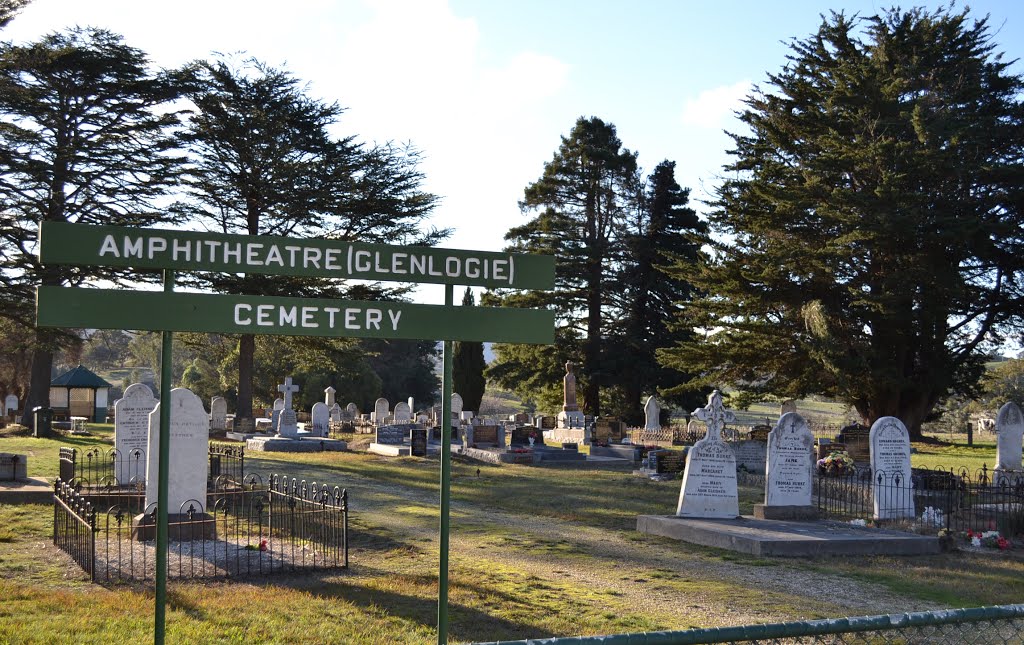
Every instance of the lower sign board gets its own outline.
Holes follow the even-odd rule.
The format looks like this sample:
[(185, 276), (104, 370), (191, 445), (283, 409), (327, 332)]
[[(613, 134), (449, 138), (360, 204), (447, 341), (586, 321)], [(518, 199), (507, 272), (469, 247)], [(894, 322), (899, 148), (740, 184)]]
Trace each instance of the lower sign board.
[(42, 327), (123, 329), (157, 331), (187, 331), (215, 333), (425, 339), (551, 344), (554, 340), (554, 313), (548, 310), (475, 307), (456, 307), (381, 301), (356, 301), (279, 297), (131, 291), (53, 287), (44, 286), (37, 289), (37, 324)]

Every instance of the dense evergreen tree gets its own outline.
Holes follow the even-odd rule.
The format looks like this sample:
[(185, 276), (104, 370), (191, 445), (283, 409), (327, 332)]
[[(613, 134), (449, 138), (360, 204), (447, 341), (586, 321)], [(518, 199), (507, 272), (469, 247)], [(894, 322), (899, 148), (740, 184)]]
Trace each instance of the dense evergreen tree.
[(622, 396), (613, 410), (628, 423), (638, 424), (643, 420), (642, 395), (658, 393), (669, 402), (691, 410), (700, 403), (700, 394), (681, 390), (677, 387), (688, 379), (690, 375), (659, 365), (656, 356), (657, 349), (671, 347), (691, 337), (692, 331), (672, 324), (679, 304), (691, 299), (693, 289), (682, 274), (669, 268), (674, 263), (692, 265), (697, 259), (698, 245), (694, 236), (706, 232), (706, 226), (688, 204), (690, 190), (681, 188), (675, 178), (675, 162), (665, 160), (658, 165), (647, 179), (642, 199), (625, 241), (630, 254), (624, 259), (622, 275), (623, 316), (608, 346), (609, 362), (614, 365), (615, 383)]
[[(155, 205), (173, 181), (179, 161), (172, 156), (173, 145), (167, 129), (178, 122), (177, 114), (166, 107), (177, 93), (167, 77), (150, 72), (145, 54), (124, 44), (120, 36), (100, 29), (75, 28), (64, 33), (54, 33), (28, 45), (0, 44), (0, 278), (6, 301), (0, 314), (28, 327), (33, 327), (34, 288), (39, 285), (77, 285), (93, 279), (119, 281), (121, 272), (97, 267), (43, 267), (36, 256), (38, 224), (43, 220), (139, 227), (167, 222), (172, 218)], [(78, 339), (77, 334), (40, 328), (35, 332), (29, 392), (24, 420), (28, 423), (32, 407), (47, 404), (54, 351)]]
[[(546, 306), (554, 309), (560, 325), (572, 329), (557, 335), (560, 340), (579, 338), (582, 355), (571, 358), (579, 365), (578, 379), (582, 408), (589, 414), (601, 414), (600, 387), (609, 381), (609, 366), (605, 364), (605, 340), (619, 298), (613, 287), (617, 281), (627, 217), (636, 204), (639, 192), (639, 180), (635, 153), (623, 148), (614, 126), (594, 117), (581, 117), (545, 167), (541, 177), (526, 187), (520, 206), (524, 213), (537, 213), (532, 220), (507, 232), (508, 251), (556, 255), (556, 287), (554, 291), (505, 294), (500, 301), (509, 306)], [(520, 385), (505, 376), (534, 371), (535, 365), (503, 365), (534, 354), (533, 350), (498, 345), (496, 352), (499, 365), (491, 373), (503, 386), (513, 389)], [(554, 381), (560, 384), (564, 368)], [(562, 345), (558, 352), (564, 354), (566, 347)]]
[[(365, 148), (350, 138), (334, 140), (327, 131), (341, 115), (341, 107), (309, 98), (295, 77), (250, 59), (239, 65), (228, 59), (195, 63), (187, 72), (188, 96), (197, 107), (183, 140), (192, 155), (193, 170), (188, 183), (189, 199), (178, 205), (177, 210), (219, 232), (300, 237), (323, 237), (370, 242), (432, 244), (448, 234), (422, 226), (434, 206), (437, 198), (421, 191), (415, 151), (395, 149), (388, 146)], [(220, 292), (260, 295), (328, 296), (370, 299), (401, 294), (403, 290), (361, 285), (349, 288), (337, 281), (274, 276), (217, 274), (199, 276), (202, 284)], [(238, 351), (238, 417), (251, 417), (256, 343), (253, 335), (240, 335)]]
[[(484, 373), (486, 367), (482, 342), (454, 341), (452, 365), (453, 369), (453, 391), (457, 392), (462, 396), (464, 403), (464, 409), (479, 413), (486, 385)], [(462, 306), (475, 306), (475, 300), (472, 290), (467, 287), (462, 302)]]
[(712, 221), (716, 234), (705, 239), (712, 252), (692, 280), (709, 295), (685, 309), (684, 325), (703, 330), (704, 337), (663, 354), (667, 364), (700, 373), (692, 385), (735, 384), (751, 393), (795, 397), (818, 392), (853, 405), (867, 423), (887, 414), (902, 418), (914, 436), (937, 402), (949, 394), (972, 392), (982, 372), (983, 351), (1021, 320), (1024, 206), (1024, 107), (1019, 99), (1024, 85), (996, 52), (986, 20), (971, 20), (966, 12), (914, 9), (859, 19), (835, 13), (824, 19), (816, 35), (791, 43), (790, 62), (747, 100), (741, 119), (751, 132), (736, 135), (729, 177), (718, 189)]

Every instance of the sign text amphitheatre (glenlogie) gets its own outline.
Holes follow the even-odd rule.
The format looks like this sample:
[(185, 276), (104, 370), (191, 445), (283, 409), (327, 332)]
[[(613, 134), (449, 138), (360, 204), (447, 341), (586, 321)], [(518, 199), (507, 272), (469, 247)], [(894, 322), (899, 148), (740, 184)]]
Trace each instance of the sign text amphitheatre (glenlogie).
[(479, 286), (492, 288), (551, 289), (554, 285), (554, 257), (544, 256), (444, 249), (430, 247), (366, 244), (333, 240), (223, 234), (216, 233), (85, 225), (60, 222), (42, 222), (40, 229), (40, 261), (44, 263), (131, 268), (266, 274)]

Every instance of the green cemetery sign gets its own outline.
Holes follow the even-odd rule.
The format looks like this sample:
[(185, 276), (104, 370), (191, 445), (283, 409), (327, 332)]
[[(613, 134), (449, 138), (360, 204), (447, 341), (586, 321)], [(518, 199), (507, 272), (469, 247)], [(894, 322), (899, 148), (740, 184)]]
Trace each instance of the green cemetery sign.
[(394, 246), (356, 243), (333, 240), (223, 234), (202, 232), (86, 225), (60, 222), (42, 222), (40, 229), (40, 261), (45, 264), (245, 273), (461, 285), (493, 288), (546, 289), (554, 288), (554, 257), (546, 256), (444, 249), (414, 246)]
[(161, 331), (186, 331), (237, 334), (247, 333), (298, 336), (330, 336), (444, 340), (485, 341), (515, 343), (548, 344), (553, 343), (554, 313), (548, 310), (472, 307), (451, 307), (400, 302), (359, 301), (281, 297), (126, 291), (43, 286), (37, 289), (38, 325), (46, 327), (75, 327)]
[[(441, 419), (451, 419), (452, 340), (547, 344), (554, 342), (553, 311), (453, 306), (453, 285), (525, 289), (550, 289), (554, 287), (554, 257), (404, 246), (371, 245), (330, 240), (316, 240), (42, 222), (39, 234), (39, 253), (42, 264), (117, 267), (164, 271), (164, 292), (69, 288), (46, 286), (37, 288), (37, 324), (42, 327), (79, 327), (163, 331), (161, 366), (161, 401), (170, 401), (172, 331), (191, 331), (218, 333), (394, 338), (444, 341)], [(187, 293), (174, 293), (174, 271), (208, 271), (445, 284), (445, 306), (404, 303)], [(168, 520), (167, 510), (169, 433), (160, 432), (159, 441), (154, 641), (163, 644), (166, 603)], [(440, 450), (440, 551), (437, 643), (447, 643), (449, 526), (451, 465), (449, 450)], [(170, 428), (170, 406), (160, 406), (160, 428)]]

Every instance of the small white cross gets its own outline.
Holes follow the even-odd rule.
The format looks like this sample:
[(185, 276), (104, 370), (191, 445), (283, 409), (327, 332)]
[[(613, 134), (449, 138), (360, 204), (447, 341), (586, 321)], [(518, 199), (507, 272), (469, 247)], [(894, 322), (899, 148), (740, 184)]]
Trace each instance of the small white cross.
[(285, 378), (284, 383), (276, 388), (284, 394), (284, 409), (288, 410), (292, 409), (292, 393), (299, 392), (299, 387), (292, 384), (292, 379), (290, 376)]
[(696, 409), (693, 414), (697, 419), (705, 423), (707, 427), (707, 436), (709, 441), (721, 441), (721, 433), (727, 423), (735, 422), (735, 416), (733, 412), (725, 409), (723, 405), (721, 396), (718, 390), (714, 390), (709, 396), (708, 403), (705, 407)]

